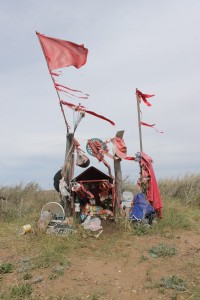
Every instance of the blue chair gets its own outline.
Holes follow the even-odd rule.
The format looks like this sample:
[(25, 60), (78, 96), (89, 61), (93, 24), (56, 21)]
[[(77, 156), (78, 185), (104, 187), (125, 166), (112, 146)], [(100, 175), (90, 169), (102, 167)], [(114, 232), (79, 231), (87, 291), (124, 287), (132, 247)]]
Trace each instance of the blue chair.
[(144, 194), (143, 193), (139, 193), (134, 196), (133, 204), (133, 208), (132, 206), (129, 217), (130, 220), (139, 222), (140, 223), (144, 222), (150, 225), (152, 224), (153, 219), (155, 216), (155, 211), (154, 209), (149, 203), (146, 199)]

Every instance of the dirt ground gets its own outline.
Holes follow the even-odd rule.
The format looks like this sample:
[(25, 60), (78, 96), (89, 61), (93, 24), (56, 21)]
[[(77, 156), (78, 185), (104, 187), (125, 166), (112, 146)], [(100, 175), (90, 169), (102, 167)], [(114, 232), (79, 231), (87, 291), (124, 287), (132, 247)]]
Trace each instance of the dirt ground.
[[(32, 293), (27, 299), (89, 299), (93, 300), (102, 299), (107, 300), (111, 299), (116, 300), (133, 300), (175, 299), (179, 300), (184, 299), (200, 299), (200, 234), (191, 231), (167, 232), (161, 236), (154, 234), (147, 234), (139, 236), (123, 233), (117, 234), (113, 228), (108, 226), (104, 228), (100, 236), (96, 238), (97, 232), (83, 235), (83, 241), (77, 249), (66, 254), (67, 259), (70, 263), (62, 269), (61, 266), (54, 266), (53, 270), (51, 265), (46, 267), (31, 268), (27, 271), (20, 270), (20, 261), (31, 261), (37, 251), (36, 248), (33, 252), (33, 247), (29, 247), (27, 251), (22, 247), (23, 251), (16, 251), (14, 247), (8, 248), (8, 241), (1, 241), (0, 258), (1, 263), (9, 262), (16, 266), (12, 273), (3, 274), (0, 279), (1, 299), (13, 299), (8, 297), (6, 298), (12, 286), (26, 283), (30, 283), (32, 288)], [(160, 243), (175, 247), (177, 251), (176, 255), (161, 257), (151, 255), (149, 250)], [(185, 288), (180, 290), (178, 286), (158, 286), (162, 278), (168, 278), (171, 276), (175, 276), (185, 282)], [(27, 234), (20, 238), (20, 243), (27, 243)]]

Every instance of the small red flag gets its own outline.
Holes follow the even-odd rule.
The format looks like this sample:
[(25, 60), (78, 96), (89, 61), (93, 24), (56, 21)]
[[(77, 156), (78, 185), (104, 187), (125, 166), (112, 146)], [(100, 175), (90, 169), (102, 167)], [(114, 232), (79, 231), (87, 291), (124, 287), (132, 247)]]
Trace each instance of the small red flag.
[(72, 42), (67, 41), (51, 37), (48, 37), (44, 35), (37, 32), (36, 33), (42, 46), (46, 60), (50, 70), (54, 70), (60, 68), (67, 67), (72, 65), (76, 67), (77, 68), (79, 68), (85, 64), (87, 59), (88, 49), (83, 47), (85, 46), (83, 45), (79, 45)]
[(149, 98), (155, 96), (153, 94), (151, 95), (147, 94), (143, 94), (142, 92), (137, 89), (136, 88), (136, 93), (141, 99), (142, 97), (143, 102), (148, 106), (152, 106), (151, 105), (147, 100), (146, 98)]

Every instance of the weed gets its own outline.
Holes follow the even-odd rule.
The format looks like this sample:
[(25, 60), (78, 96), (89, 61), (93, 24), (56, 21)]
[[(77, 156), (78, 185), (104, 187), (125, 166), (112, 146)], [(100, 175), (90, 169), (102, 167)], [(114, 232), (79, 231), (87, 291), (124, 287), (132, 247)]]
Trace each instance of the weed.
[(164, 243), (159, 243), (159, 244), (153, 247), (149, 250), (150, 255), (153, 257), (161, 257), (172, 256), (178, 253), (177, 249), (175, 247), (163, 244)]
[(146, 255), (141, 255), (139, 259), (140, 262), (143, 262), (148, 260), (148, 257), (144, 256)]
[(186, 284), (184, 280), (180, 278), (175, 275), (171, 275), (173, 276), (165, 277), (161, 278), (160, 282), (157, 285), (157, 287), (161, 288), (161, 287), (169, 289), (173, 289), (181, 291), (186, 291)]
[(65, 267), (61, 266), (57, 266), (53, 268), (52, 272), (53, 273), (48, 276), (49, 280), (51, 280), (55, 279), (59, 276), (63, 276), (64, 274)]
[(0, 264), (0, 274), (12, 273), (14, 266), (10, 263), (4, 263)]
[(200, 298), (200, 288), (198, 287), (199, 288), (195, 287), (193, 288), (192, 289), (190, 298), (187, 299), (190, 299), (195, 300), (199, 300)]
[(32, 262), (30, 258), (28, 258), (24, 257), (26, 258), (21, 258), (19, 262), (20, 266), (17, 270), (18, 273), (21, 273), (26, 272), (35, 268), (35, 266)]
[(64, 257), (64, 256), (57, 252), (53, 249), (48, 249), (45, 247), (41, 253), (36, 257), (36, 263), (37, 267), (47, 268), (48, 267), (52, 266), (52, 264), (59, 262), (60, 264), (64, 264), (67, 263), (65, 258)]
[(11, 299), (18, 300), (22, 300), (20, 299), (29, 300), (32, 292), (32, 288), (30, 284), (22, 284), (20, 285), (12, 286), (10, 292), (7, 294), (3, 294), (2, 296), (3, 298), (1, 299), (9, 300), (13, 300)]
[(90, 300), (99, 300), (100, 299), (100, 295), (96, 293), (92, 293), (94, 294), (90, 295)]
[(28, 273), (24, 274), (23, 278), (24, 280), (28, 280), (32, 278), (32, 274)]
[(53, 273), (49, 275), (48, 278), (49, 280), (53, 280), (57, 278), (59, 276), (57, 274)]
[(149, 234), (151, 227), (146, 225), (149, 225), (147, 224), (143, 224), (145, 225), (141, 224), (137, 224), (137, 225), (135, 224), (133, 229), (133, 233), (134, 235), (141, 236)]
[(64, 273), (65, 268), (62, 266), (58, 266), (53, 268), (53, 272), (54, 272), (59, 275), (63, 275)]

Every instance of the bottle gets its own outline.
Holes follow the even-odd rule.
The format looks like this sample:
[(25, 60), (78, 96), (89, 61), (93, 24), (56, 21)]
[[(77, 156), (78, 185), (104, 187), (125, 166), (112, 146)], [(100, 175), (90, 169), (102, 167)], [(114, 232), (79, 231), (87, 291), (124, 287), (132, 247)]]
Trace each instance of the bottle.
[(75, 207), (75, 213), (80, 213), (80, 202), (78, 197), (76, 195), (74, 203)]

